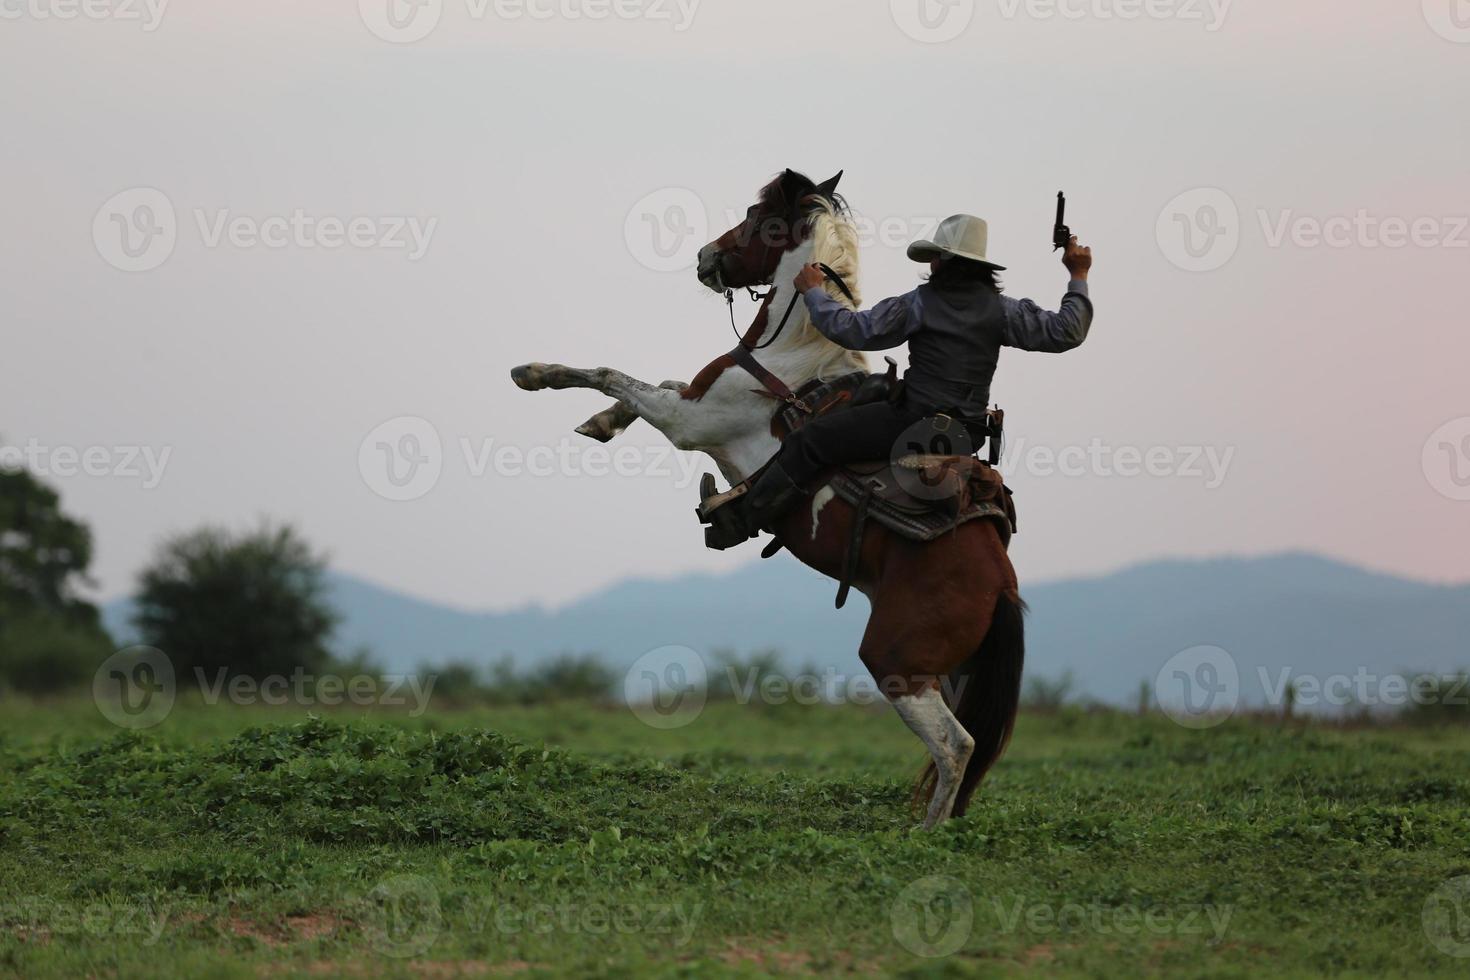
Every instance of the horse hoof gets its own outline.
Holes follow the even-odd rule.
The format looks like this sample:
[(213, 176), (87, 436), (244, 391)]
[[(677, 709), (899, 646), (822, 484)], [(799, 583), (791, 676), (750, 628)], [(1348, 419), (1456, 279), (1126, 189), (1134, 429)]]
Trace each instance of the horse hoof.
[(546, 386), (543, 377), (544, 365), (533, 363), (521, 365), (512, 369), (511, 374), (512, 379), (519, 388), (528, 391), (542, 390)]
[(590, 420), (576, 428), (575, 432), (599, 442), (604, 443), (610, 442), (616, 433), (608, 429), (596, 420)]

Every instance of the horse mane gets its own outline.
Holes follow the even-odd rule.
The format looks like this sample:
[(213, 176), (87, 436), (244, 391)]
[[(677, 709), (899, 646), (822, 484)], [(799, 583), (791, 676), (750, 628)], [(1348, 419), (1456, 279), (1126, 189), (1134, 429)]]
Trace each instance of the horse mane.
[[(800, 210), (803, 237), (813, 241), (813, 261), (828, 265), (845, 280), (857, 302), (855, 307), (834, 283), (829, 282), (823, 287), (835, 299), (849, 308), (860, 308), (862, 299), (859, 282), (858, 236), (846, 198), (834, 191), (829, 196), (816, 192), (816, 184), (804, 174), (789, 170), (784, 175), (776, 177), (760, 190), (758, 203), (791, 212)], [(783, 177), (788, 177), (800, 189), (792, 192), (801, 196), (795, 201), (788, 200)]]
[[(842, 202), (818, 197), (811, 206), (808, 219), (808, 235), (813, 247), (811, 261), (827, 265), (845, 281), (857, 302), (853, 304), (832, 281), (825, 283), (823, 288), (833, 299), (850, 309), (860, 309), (862, 301), (858, 235), (856, 227)], [(849, 350), (825, 338), (806, 320), (802, 331), (811, 333), (811, 337), (803, 336), (802, 350), (809, 353), (810, 360), (802, 373), (808, 377), (826, 380), (854, 372), (871, 370), (864, 352)]]
[(845, 280), (857, 304), (849, 301), (836, 284), (829, 281), (824, 286), (825, 291), (836, 300), (851, 309), (859, 309), (862, 302), (858, 232), (843, 201), (815, 198), (816, 203), (809, 215), (808, 233), (813, 245), (813, 261), (827, 265)]

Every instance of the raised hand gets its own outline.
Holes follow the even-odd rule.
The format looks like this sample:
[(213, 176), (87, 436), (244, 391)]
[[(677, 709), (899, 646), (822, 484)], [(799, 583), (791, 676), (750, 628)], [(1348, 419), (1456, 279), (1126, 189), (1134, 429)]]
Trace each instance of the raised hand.
[(1079, 246), (1077, 236), (1071, 236), (1061, 260), (1073, 279), (1085, 280), (1092, 265), (1092, 255), (1090, 247)]

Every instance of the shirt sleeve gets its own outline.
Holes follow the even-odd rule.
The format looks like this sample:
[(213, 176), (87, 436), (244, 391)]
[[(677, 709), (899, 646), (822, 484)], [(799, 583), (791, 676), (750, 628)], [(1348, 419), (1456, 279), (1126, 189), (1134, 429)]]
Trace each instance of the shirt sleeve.
[(814, 287), (804, 292), (804, 299), (815, 327), (830, 340), (850, 350), (875, 351), (900, 346), (922, 323), (922, 306), (917, 290), (879, 302), (871, 311), (851, 311), (834, 299), (822, 287)]
[(1073, 280), (1069, 283), (1058, 312), (1043, 311), (1032, 300), (1001, 297), (1005, 313), (1004, 344), (1008, 346), (1030, 351), (1047, 352), (1063, 352), (1079, 346), (1087, 337), (1093, 316), (1093, 309), (1086, 280)]

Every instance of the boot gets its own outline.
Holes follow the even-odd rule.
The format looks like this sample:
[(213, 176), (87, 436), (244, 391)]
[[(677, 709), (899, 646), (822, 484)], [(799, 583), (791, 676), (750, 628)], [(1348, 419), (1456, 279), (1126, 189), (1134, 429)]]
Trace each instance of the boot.
[(757, 536), (761, 529), (783, 516), (799, 502), (805, 493), (787, 474), (779, 463), (772, 463), (745, 494), (723, 501), (711, 500), (719, 495), (715, 493), (715, 479), (707, 473), (701, 481), (701, 504), (697, 510), (701, 522), (711, 525), (705, 531), (706, 546), (715, 550), (726, 550)]
[(753, 536), (762, 528), (767, 527), (792, 510), (805, 494), (801, 487), (790, 477), (779, 461), (770, 464), (751, 488), (747, 496), (747, 519)]

